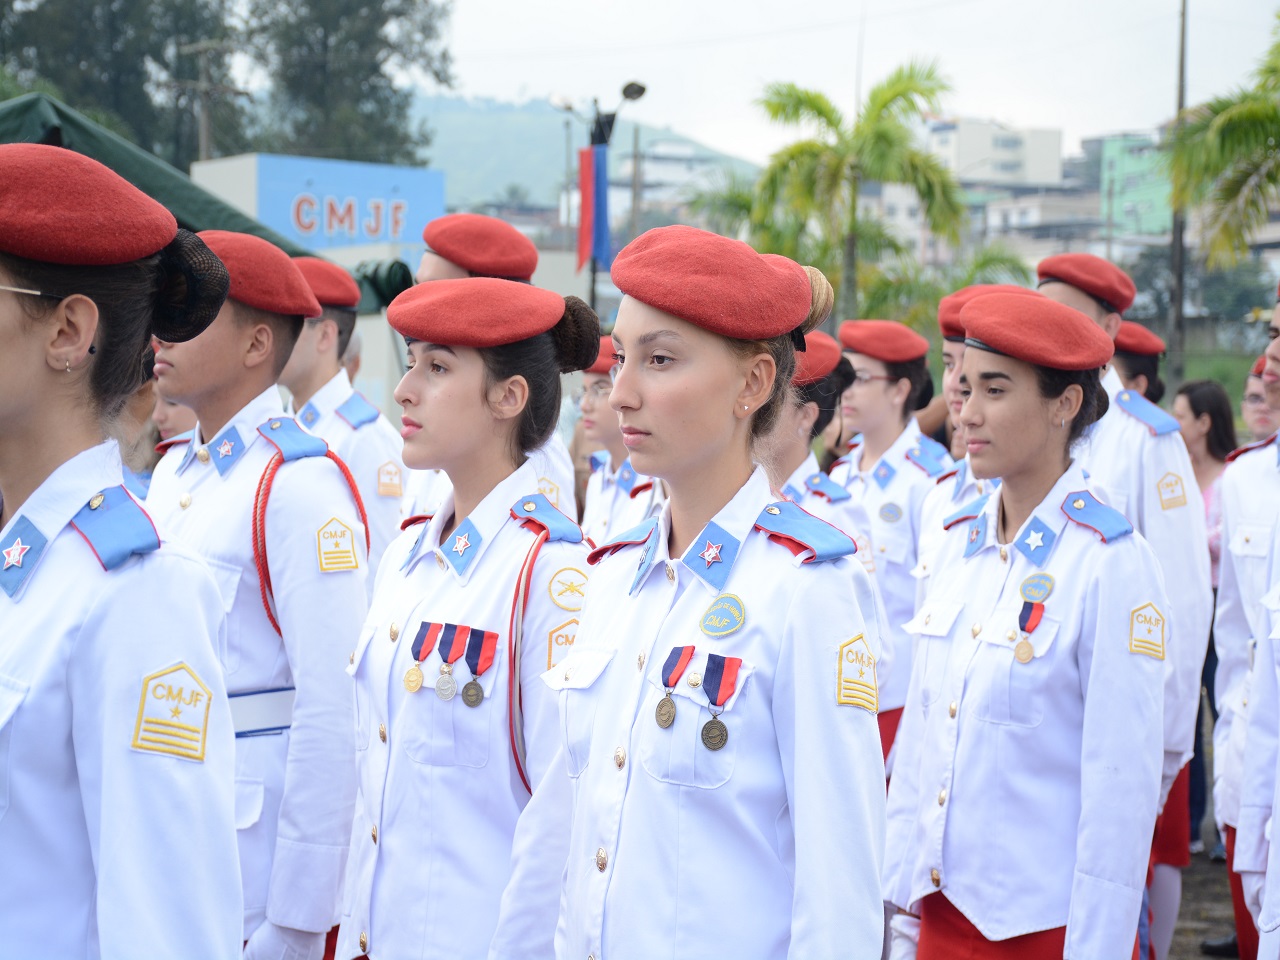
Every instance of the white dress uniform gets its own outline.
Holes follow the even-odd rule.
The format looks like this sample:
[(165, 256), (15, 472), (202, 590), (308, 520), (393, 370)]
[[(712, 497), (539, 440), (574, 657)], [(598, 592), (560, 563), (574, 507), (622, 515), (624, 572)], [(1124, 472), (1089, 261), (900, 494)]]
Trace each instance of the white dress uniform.
[(940, 890), (990, 941), (1066, 926), (1066, 957), (1130, 959), (1133, 951), (1159, 797), (1162, 744), (1163, 658), (1169, 637), (1166, 598), (1154, 553), (1124, 518), (1092, 496), (1081, 468), (1072, 464), (1007, 546), (998, 544), (999, 492), (951, 516), (928, 597), (908, 629), (920, 640), (889, 793), (887, 900), (914, 913), (920, 900)]
[(342, 369), (298, 411), (287, 410), (310, 432), (322, 438), (350, 469), (362, 498), (368, 519), (370, 536), (368, 590), (372, 591), (381, 556), (400, 531), (400, 503), (405, 488), (406, 472), (401, 459), (403, 442), (398, 432), (376, 407), (352, 387), (346, 371)]
[[(502, 892), (512, 874), (512, 837), (530, 795), (513, 760), (510, 696), (515, 697), (526, 751), (521, 767), (534, 785), (546, 775), (559, 744), (557, 702), (540, 677), (572, 648), (587, 581), (587, 549), (578, 526), (534, 492), (539, 478), (530, 461), (496, 486), (463, 522), (442, 539), (443, 526), (453, 515), (452, 496), (432, 520), (407, 530), (393, 546), (348, 672), (355, 678), (358, 790), (337, 956), (381, 959), (484, 957), (495, 929)], [(518, 677), (511, 674), (513, 604), (533, 547), (544, 528), (549, 536), (533, 560), (520, 640)], [(556, 914), (545, 911), (538, 940), (526, 940), (527, 956), (545, 956), (551, 949)], [(484, 698), (472, 704), (466, 685), (477, 682)], [(419, 661), (418, 680), (407, 684), (405, 677)]]
[(940, 476), (934, 488), (927, 493), (921, 511), (921, 522), (917, 546), (917, 565), (913, 573), (917, 579), (917, 610), (927, 594), (937, 555), (946, 536), (943, 521), (958, 509), (995, 490), (1000, 481), (996, 479), (983, 480), (973, 477), (968, 454), (952, 468)]
[(582, 527), (584, 533), (596, 545), (602, 544), (612, 537), (634, 527), (660, 511), (663, 501), (660, 484), (645, 476), (636, 473), (628, 457), (615, 469), (611, 469), (610, 456), (607, 451), (598, 451), (591, 454), (592, 473), (586, 487)]
[(786, 501), (773, 503), (765, 471), (759, 469), (678, 558), (668, 555), (668, 511), (592, 554), (597, 560), (574, 653), (545, 677), (560, 694), (564, 765), (571, 779), (571, 801), (556, 791), (565, 781), (551, 778), (537, 792), (540, 845), (564, 853), (549, 838), (570, 829), (568, 860), (547, 855), (548, 875), (530, 878), (513, 903), (536, 898), (564, 875), (556, 957), (603, 960), (657, 957), (880, 958), (883, 919), (878, 871), (883, 848), (883, 769), (876, 721), (875, 626), (854, 604), (848, 578), (866, 575), (847, 555), (853, 548), (847, 537)]
[[(244, 407), (212, 440), (201, 442), (200, 427), (176, 440), (156, 467), (147, 502), (175, 537), (196, 551), (212, 567), (228, 617), (228, 640), (220, 652), (236, 730), (236, 817), (244, 892), (244, 932), (246, 938), (264, 921), (304, 931), (326, 931), (337, 921), (355, 792), (351, 684), (344, 671), (365, 614), (366, 541), (350, 489), (336, 466), (323, 456), (325, 445), (286, 416), (274, 384)], [(281, 444), (287, 449), (265, 511), (267, 561), (279, 634), (268, 619), (252, 545), (252, 512), (258, 483)]]
[(161, 539), (147, 514), (124, 490), (118, 448), (113, 440), (82, 452), (54, 470), (0, 530), (0, 829), (0, 952), (7, 956), (95, 960), (137, 956), (235, 959), (241, 954), (242, 914), (238, 861), (234, 842), (233, 737), (226, 693), (215, 651), (226, 643), (225, 620), (216, 584), (206, 567), (184, 547)]
[(1218, 664), (1214, 682), (1218, 715), (1213, 732), (1213, 807), (1217, 822), (1237, 827), (1240, 811), (1250, 674), (1256, 637), (1269, 627), (1262, 599), (1268, 591), (1272, 532), (1280, 515), (1280, 448), (1274, 435), (1266, 440), (1246, 447), (1233, 454), (1221, 479), (1223, 533), (1214, 632)]
[(1160, 562), (1171, 607), (1168, 613), (1172, 634), (1166, 662), (1165, 754), (1161, 796), (1163, 802), (1178, 772), (1192, 757), (1195, 721), (1199, 704), (1203, 664), (1212, 620), (1213, 603), (1209, 552), (1203, 502), (1177, 421), (1136, 392), (1125, 390), (1113, 366), (1101, 379), (1112, 404), (1103, 418), (1088, 430), (1080, 461), (1102, 499), (1123, 514), (1150, 544)]
[(880, 708), (883, 712), (903, 707), (910, 673), (912, 639), (901, 627), (914, 615), (916, 604), (916, 583), (912, 572), (918, 563), (917, 548), (925, 497), (954, 462), (942, 446), (921, 433), (918, 423), (913, 417), (897, 440), (867, 472), (859, 472), (860, 438), (855, 436), (848, 453), (833, 465), (831, 479), (847, 489), (864, 509), (871, 525), (870, 533), (876, 565), (876, 577), (894, 633), (894, 671), (881, 691)]

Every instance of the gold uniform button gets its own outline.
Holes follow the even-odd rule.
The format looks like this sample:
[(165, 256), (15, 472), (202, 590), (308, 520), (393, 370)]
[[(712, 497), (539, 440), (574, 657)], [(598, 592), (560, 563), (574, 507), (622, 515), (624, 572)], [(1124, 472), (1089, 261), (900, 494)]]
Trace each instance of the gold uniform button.
[(947, 793), (946, 789), (942, 789), (938, 796), (938, 805), (941, 806), (945, 805)]
[(1248, 534), (1244, 536), (1244, 541), (1245, 543), (1249, 543), (1251, 542), (1251, 538)]
[(637, 669), (642, 672), (646, 659), (645, 654), (640, 653), (637, 658)]
[(666, 576), (669, 581), (674, 582), (676, 578), (674, 567), (670, 564), (666, 564)]
[(882, 545), (878, 548), (880, 553), (885, 553), (887, 548), (883, 545)]
[(378, 831), (376, 825), (372, 827), (371, 833), (372, 841), (375, 845), (377, 843), (378, 835)]
[(1017, 639), (1017, 635), (1016, 631), (1010, 629), (1006, 635), (1007, 641), (1008, 639), (1011, 643)]
[(180, 507), (185, 510), (191, 505), (192, 499), (189, 494), (183, 494), (179, 500)]
[(355, 653), (356, 652), (352, 651), (349, 656), (349, 664), (354, 664), (354, 659)]
[(774, 506), (768, 506), (766, 509), (766, 513), (774, 516), (779, 515), (781, 511), (778, 507)]
[(924, 624), (927, 625), (931, 622), (931, 614), (926, 614), (924, 618)]
[(270, 429), (275, 430), (279, 429), (282, 423), (278, 420), (270, 422)]
[(446, 566), (446, 562), (444, 558), (440, 553), (435, 553), (436, 560), (438, 567), (442, 570), (444, 570)]
[(387, 732), (385, 723), (380, 723), (379, 728), (379, 735), (381, 742), (385, 743), (387, 740)]
[(954, 719), (957, 715), (958, 711), (958, 702), (952, 701), (949, 706), (949, 716)]
[(606, 870), (608, 863), (608, 857), (604, 848), (599, 848), (596, 853), (595, 858), (595, 862), (598, 869), (601, 873)]
[(207, 448), (198, 448), (196, 455), (198, 460), (203, 464), (207, 464), (211, 458)]
[(626, 752), (621, 746), (615, 750), (614, 759), (615, 764), (618, 769), (622, 769), (625, 767), (626, 759)]
[(690, 674), (688, 678), (688, 685), (692, 688), (699, 688), (702, 682), (702, 678), (700, 674), (695, 672)]
[(971, 628), (971, 632), (972, 636), (976, 638), (980, 633), (982, 629), (982, 625), (976, 621)]
[(1008, 558), (1008, 552), (1007, 547), (1002, 545), (999, 549), (1000, 558), (1003, 562), (1007, 562)]
[(103, 493), (98, 493), (90, 500), (88, 505), (91, 510), (97, 510), (102, 504), (104, 500), (104, 496)]
[(398, 625), (392, 621), (389, 628), (389, 635), (390, 641), (394, 642), (398, 640), (399, 632)]
[(1077, 510), (1084, 509), (1085, 505), (1085, 501), (1082, 499), (1076, 499), (1072, 504), (1073, 508)]
[(941, 879), (939, 871), (936, 868), (931, 870), (930, 875), (931, 882), (935, 888), (939, 888), (941, 884)]
[(359, 935), (358, 941), (361, 951), (367, 951), (368, 943), (368, 938), (367, 933), (363, 932)]
[(533, 512), (536, 508), (536, 504), (532, 501), (527, 501), (523, 503), (523, 509), (528, 512)]

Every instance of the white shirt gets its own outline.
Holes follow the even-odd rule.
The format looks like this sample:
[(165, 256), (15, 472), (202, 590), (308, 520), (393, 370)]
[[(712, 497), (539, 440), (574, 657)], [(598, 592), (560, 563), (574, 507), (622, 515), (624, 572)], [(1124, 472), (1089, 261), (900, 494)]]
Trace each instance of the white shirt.
[[(561, 693), (562, 763), (573, 783), (570, 795), (557, 778), (535, 791), (543, 846), (570, 828), (567, 864), (544, 876), (516, 877), (508, 899), (535, 898), (564, 873), (555, 956), (604, 960), (663, 957), (842, 958), (880, 958), (883, 921), (878, 871), (883, 847), (883, 770), (875, 711), (874, 625), (853, 602), (848, 579), (866, 574), (846, 556), (807, 564), (815, 544), (829, 557), (851, 549), (847, 538), (786, 502), (773, 503), (766, 475), (759, 468), (679, 558), (668, 556), (669, 511), (653, 519), (643, 540), (621, 544), (595, 567), (575, 651), (546, 678)], [(740, 658), (736, 683), (719, 709), (728, 740), (718, 751), (704, 745), (714, 657)], [(696, 648), (670, 693), (677, 710), (669, 729), (658, 726), (655, 710), (664, 696), (663, 669), (672, 649)], [(757, 522), (791, 530), (790, 548), (757, 528)]]
[[(546, 516), (555, 511), (543, 500), (532, 515), (524, 508), (539, 483), (532, 462), (527, 462), (497, 486), (466, 519), (441, 542), (441, 532), (454, 513), (452, 495), (430, 522), (408, 529), (391, 548), (349, 671), (355, 679), (358, 788), (338, 955), (401, 958), (483, 957), (497, 923), (500, 898), (512, 871), (512, 838), (529, 793), (515, 771), (509, 730), (510, 624), (517, 583), (538, 533), (521, 525), (524, 516)], [(540, 676), (572, 649), (587, 582), (586, 545), (576, 524), (557, 513), (549, 520), (565, 539), (543, 543), (534, 563), (523, 623), (519, 688), (528, 777), (533, 784), (545, 777), (559, 742), (557, 701)], [(492, 634), (493, 664), (478, 674), (485, 698), (475, 707), (467, 706), (460, 692), (445, 702), (434, 689), (458, 626), (470, 627), (470, 648), (452, 667), (457, 691), (473, 678), (471, 662), (480, 667), (485, 633)], [(421, 634), (431, 652), (422, 660), (423, 686), (407, 693), (404, 681)], [(551, 948), (556, 913), (543, 914), (539, 941), (527, 940), (528, 956), (545, 955)]]
[(1172, 632), (1166, 663), (1165, 756), (1162, 783), (1162, 803), (1178, 772), (1192, 757), (1195, 719), (1200, 699), (1202, 669), (1212, 620), (1213, 601), (1209, 553), (1203, 502), (1176, 420), (1134, 392), (1126, 390), (1112, 367), (1101, 380), (1112, 402), (1107, 414), (1088, 430), (1079, 460), (1102, 499), (1127, 517), (1159, 558), (1171, 609), (1167, 612)]
[(118, 448), (113, 440), (83, 452), (57, 467), (0, 531), (0, 869), (0, 941), (7, 956), (61, 958), (180, 957), (237, 958), (241, 953), (242, 911), (233, 811), (233, 737), (225, 690), (215, 651), (227, 641), (222, 605), (211, 573), (190, 551), (159, 538), (146, 513), (124, 492)]
[[(156, 468), (146, 503), (175, 536), (201, 556), (212, 569), (228, 615), (228, 639), (221, 653), (228, 691), (232, 696), (295, 687), (291, 729), (269, 735), (236, 737), (236, 816), (244, 890), (245, 938), (266, 918), (276, 925), (314, 932), (328, 930), (337, 919), (354, 798), (354, 753), (351, 734), (352, 692), (345, 670), (365, 613), (366, 540), (349, 487), (335, 464), (315, 456), (287, 461), (278, 471), (266, 511), (267, 559), (281, 636), (266, 617), (252, 546), (252, 512), (259, 481), (277, 449), (258, 432), (277, 422), (289, 433), (279, 394), (273, 385), (247, 405), (207, 444), (197, 424), (193, 439), (172, 445)], [(295, 425), (293, 430), (309, 443), (318, 443)]]
[[(1159, 798), (1162, 746), (1163, 654), (1168, 642), (1167, 603), (1153, 551), (1117, 512), (1092, 499), (1080, 466), (1072, 465), (1006, 547), (997, 544), (1000, 492), (951, 528), (942, 546), (928, 597), (909, 628), (919, 641), (889, 794), (888, 862), (884, 881), (889, 901), (908, 909), (939, 889), (991, 941), (1066, 926), (1066, 957), (1126, 960), (1132, 955)], [(1042, 618), (1032, 631), (1020, 628), (1030, 603), (1043, 603)]]
[(606, 450), (591, 454), (592, 472), (586, 487), (582, 529), (595, 545), (602, 544), (612, 537), (627, 531), (659, 512), (664, 501), (661, 483), (636, 473), (628, 457), (615, 469), (611, 469), (610, 456)]
[(867, 472), (859, 472), (860, 436), (851, 443), (850, 452), (832, 466), (831, 479), (848, 489), (856, 503), (862, 506), (871, 524), (870, 534), (876, 562), (876, 577), (894, 635), (894, 670), (881, 691), (881, 711), (903, 707), (910, 672), (912, 639), (902, 628), (916, 610), (916, 582), (912, 572), (917, 564), (917, 542), (921, 528), (923, 501), (940, 476), (954, 463), (944, 448), (921, 433), (918, 423), (913, 417), (897, 440)]
[(1246, 448), (1231, 460), (1221, 478), (1223, 529), (1218, 591), (1213, 634), (1218, 663), (1214, 684), (1219, 715), (1213, 730), (1214, 757), (1214, 812), (1218, 822), (1235, 826), (1239, 817), (1250, 671), (1256, 638), (1269, 627), (1262, 598), (1268, 592), (1272, 533), (1280, 513), (1280, 449), (1274, 437)]
[(913, 572), (917, 579), (917, 608), (927, 594), (930, 578), (934, 571), (934, 564), (946, 534), (943, 523), (950, 515), (981, 497), (994, 491), (999, 484), (999, 479), (981, 480), (973, 476), (968, 454), (953, 469), (939, 477), (935, 487), (927, 493), (921, 511), (921, 523), (917, 545), (918, 564)]
[(324, 439), (350, 469), (360, 493), (369, 523), (370, 544), (367, 588), (371, 593), (381, 558), (387, 547), (400, 533), (400, 504), (408, 478), (401, 459), (403, 442), (398, 432), (374, 405), (353, 389), (345, 369), (341, 370), (314, 394), (299, 412), (287, 411), (308, 431)]

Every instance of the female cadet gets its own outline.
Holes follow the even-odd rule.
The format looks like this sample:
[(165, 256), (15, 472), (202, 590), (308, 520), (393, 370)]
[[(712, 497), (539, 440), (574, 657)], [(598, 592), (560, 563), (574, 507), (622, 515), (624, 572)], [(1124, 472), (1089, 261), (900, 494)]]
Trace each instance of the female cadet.
[(854, 382), (845, 395), (845, 417), (861, 435), (852, 440), (849, 452), (832, 467), (831, 479), (848, 490), (869, 516), (877, 580), (894, 633), (894, 670), (881, 692), (879, 722), (884, 756), (891, 771), (890, 754), (905, 697), (911, 662), (911, 640), (901, 627), (915, 612), (917, 551), (924, 498), (953, 463), (945, 448), (922, 434), (912, 412), (927, 405), (934, 391), (926, 363), (929, 341), (897, 321), (862, 320), (841, 324), (840, 341), (854, 369)]
[(1125, 389), (1139, 393), (1152, 403), (1159, 404), (1165, 393), (1165, 386), (1159, 375), (1159, 359), (1166, 349), (1166, 344), (1159, 336), (1140, 324), (1130, 321), (1121, 321), (1115, 340), (1115, 352), (1113, 363)]
[[(448, 476), (452, 488), (436, 515), (407, 529), (389, 548), (349, 671), (355, 680), (358, 791), (337, 957), (395, 958), (484, 956), (497, 922), (501, 894), (512, 869), (512, 837), (517, 820), (558, 745), (555, 700), (540, 678), (573, 644), (587, 579), (586, 550), (580, 529), (538, 493), (538, 468), (524, 453), (546, 443), (560, 407), (559, 375), (587, 367), (596, 357), (600, 333), (595, 315), (582, 301), (501, 278), (443, 279), (404, 291), (388, 308), (388, 322), (408, 343), (408, 370), (395, 392), (403, 410), (404, 462), (412, 469), (439, 469)], [(527, 957), (550, 951), (555, 915), (526, 937)]]
[(630, 461), (616, 415), (607, 405), (612, 385), (610, 371), (615, 364), (615, 349), (610, 337), (601, 337), (599, 353), (595, 362), (584, 372), (580, 406), (584, 438), (589, 444), (603, 448), (591, 455), (592, 473), (587, 482), (582, 527), (584, 533), (595, 544), (602, 544), (610, 537), (627, 530), (658, 512), (663, 498), (661, 484), (637, 474)]
[[(891, 785), (886, 895), (890, 902), (918, 916), (919, 960), (1088, 957), (1100, 960), (1132, 957), (1161, 779), (1163, 675), (1167, 603), (1154, 553), (1121, 515), (1099, 502), (1069, 448), (1108, 407), (1098, 372), (1111, 356), (1111, 340), (1087, 317), (1046, 298), (994, 294), (972, 300), (961, 312), (967, 347), (963, 360), (963, 430), (974, 475), (1003, 478), (999, 489), (952, 515), (927, 600), (908, 628), (919, 642), (903, 725), (902, 751)], [(913, 955), (912, 918), (902, 913), (894, 921), (896, 957)]]
[(563, 958), (880, 957), (883, 921), (877, 866), (883, 852), (883, 771), (876, 734), (875, 620), (854, 602), (849, 579), (862, 576), (849, 538), (785, 500), (775, 501), (763, 468), (752, 465), (752, 442), (768, 432), (788, 398), (797, 342), (829, 312), (833, 294), (820, 272), (693, 228), (676, 225), (648, 231), (618, 254), (611, 276), (625, 295), (612, 336), (620, 364), (610, 399), (637, 469), (666, 481), (671, 495), (660, 516), (592, 553), (596, 564), (576, 649), (546, 680), (561, 692), (563, 762), (571, 779), (572, 799), (551, 791), (536, 796), (541, 841), (571, 827), (567, 859), (549, 857), (546, 874), (526, 877), (520, 900), (565, 877), (555, 955)]
[(233, 808), (233, 732), (216, 648), (225, 642), (222, 604), (212, 575), (191, 553), (160, 537), (144, 509), (125, 491), (118, 445), (107, 437), (130, 395), (145, 381), (143, 358), (152, 334), (180, 341), (195, 337), (215, 317), (228, 289), (227, 271), (193, 234), (179, 230), (171, 213), (105, 167), (68, 149), (24, 144), (0, 146), (0, 590), (0, 901), (0, 940), (7, 955), (94, 958), (138, 955), (239, 958), (242, 911)]

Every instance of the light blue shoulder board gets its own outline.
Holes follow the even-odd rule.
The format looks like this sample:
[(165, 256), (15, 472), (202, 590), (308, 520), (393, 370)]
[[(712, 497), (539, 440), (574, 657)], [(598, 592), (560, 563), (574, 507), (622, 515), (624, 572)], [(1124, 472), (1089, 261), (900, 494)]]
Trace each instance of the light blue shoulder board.
[(302, 429), (293, 418), (283, 416), (271, 420), (258, 427), (258, 433), (280, 452), (286, 462), (308, 457), (325, 456), (329, 450), (326, 441)]
[(1133, 533), (1133, 528), (1129, 521), (1119, 512), (1104, 504), (1088, 491), (1079, 491), (1068, 494), (1063, 503), (1061, 508), (1065, 515), (1074, 522), (1094, 531), (1100, 536), (1105, 544)]
[(946, 453), (936, 442), (922, 436), (919, 440), (919, 446), (908, 450), (906, 454), (907, 460), (924, 471), (927, 476), (936, 479), (947, 470), (949, 465)]
[(353, 394), (344, 403), (337, 407), (335, 412), (355, 430), (367, 424), (376, 421), (380, 415), (379, 409), (358, 392)]
[(975, 519), (983, 510), (991, 494), (987, 494), (982, 496), (966, 505), (943, 520), (943, 529), (948, 530), (959, 523)]
[(160, 540), (154, 525), (145, 510), (128, 494), (122, 485), (109, 488), (94, 496), (72, 519), (72, 524), (92, 549), (105, 570), (114, 570), (134, 555), (152, 552), (160, 548)]
[(808, 549), (815, 555), (807, 562), (825, 562), (855, 553), (857, 547), (850, 538), (837, 528), (806, 512), (793, 502), (784, 500), (770, 504), (757, 518), (755, 528), (769, 534), (771, 539), (788, 547), (796, 555)]
[(1156, 436), (1178, 432), (1180, 428), (1176, 419), (1135, 391), (1124, 390), (1117, 394), (1116, 401), (1120, 408), (1143, 423)]
[(844, 487), (830, 479), (826, 474), (819, 472), (808, 477), (805, 482), (807, 488), (811, 491), (824, 497), (832, 503), (851, 499), (851, 495)]
[(514, 519), (531, 521), (541, 527), (547, 532), (549, 540), (576, 543), (582, 542), (583, 536), (580, 526), (557, 509), (541, 494), (533, 494), (518, 501), (511, 509), (511, 514)]

